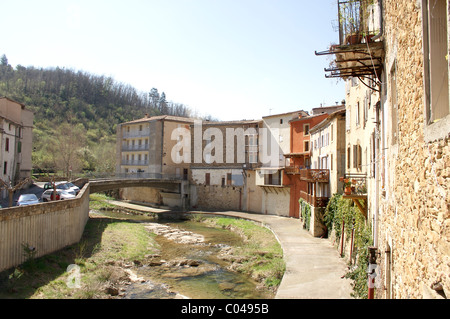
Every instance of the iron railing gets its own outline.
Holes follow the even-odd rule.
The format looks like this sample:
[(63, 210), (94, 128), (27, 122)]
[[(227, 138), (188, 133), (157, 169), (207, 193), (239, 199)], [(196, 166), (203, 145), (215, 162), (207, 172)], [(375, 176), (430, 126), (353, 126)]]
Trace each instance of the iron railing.
[(354, 44), (361, 43), (364, 38), (369, 39), (370, 34), (369, 19), (370, 14), (369, 11), (369, 7), (373, 4), (374, 0), (337, 0), (338, 10), (339, 34), (339, 41), (340, 45)]
[(300, 197), (314, 207), (326, 207), (328, 203), (329, 199), (328, 197), (317, 197), (313, 195), (307, 193), (303, 191), (300, 191)]

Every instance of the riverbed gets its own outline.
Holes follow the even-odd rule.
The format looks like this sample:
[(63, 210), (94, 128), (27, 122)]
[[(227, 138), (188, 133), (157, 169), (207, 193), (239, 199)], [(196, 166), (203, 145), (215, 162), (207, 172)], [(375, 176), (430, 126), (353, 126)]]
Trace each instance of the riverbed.
[(96, 211), (90, 213), (130, 221), (143, 223), (147, 229), (157, 235), (155, 239), (158, 245), (158, 252), (148, 256), (149, 262), (133, 267), (132, 271), (138, 279), (133, 281), (122, 294), (123, 298), (130, 299), (171, 299), (180, 298), (203, 299), (263, 299), (272, 298), (269, 292), (259, 289), (258, 283), (248, 276), (230, 269), (231, 263), (226, 257), (232, 247), (237, 247), (243, 244), (243, 239), (239, 235), (228, 230), (211, 227), (203, 223), (192, 220), (176, 221), (159, 221), (153, 216), (142, 214), (131, 214), (117, 210), (112, 211)]

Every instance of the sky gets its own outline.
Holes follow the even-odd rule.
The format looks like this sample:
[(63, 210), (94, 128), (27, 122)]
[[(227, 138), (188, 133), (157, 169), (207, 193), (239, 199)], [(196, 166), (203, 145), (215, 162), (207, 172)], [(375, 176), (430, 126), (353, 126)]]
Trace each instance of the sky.
[(220, 120), (260, 119), (264, 116), (300, 110), (310, 111), (316, 107), (334, 105), (344, 99), (344, 83), (335, 79), (326, 79), (324, 70), (330, 62), (330, 56), (316, 56), (314, 51), (324, 51), (339, 38), (332, 25), (337, 18), (336, 0), (129, 0), (125, 1), (107, 0), (15, 0), (4, 1), (0, 7), (0, 56), (5, 54), (11, 66), (58, 67), (112, 77), (115, 81), (131, 85), (140, 92), (149, 92), (153, 88), (165, 93), (167, 100), (186, 105), (198, 116), (210, 115)]

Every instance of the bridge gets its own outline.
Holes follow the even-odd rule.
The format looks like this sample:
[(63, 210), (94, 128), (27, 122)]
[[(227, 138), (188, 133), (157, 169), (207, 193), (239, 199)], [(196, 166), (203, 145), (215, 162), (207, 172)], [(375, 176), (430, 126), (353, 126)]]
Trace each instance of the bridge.
[(182, 189), (181, 185), (182, 185), (184, 181), (180, 179), (178, 180), (173, 179), (155, 178), (107, 178), (103, 179), (97, 179), (89, 180), (90, 188), (90, 193), (96, 193), (111, 190), (122, 188), (137, 187), (150, 187), (159, 189), (168, 192), (179, 193), (181, 194)]
[(82, 186), (89, 181), (89, 194), (124, 188), (146, 187), (158, 189), (163, 197), (164, 198), (171, 198), (172, 202), (175, 199), (177, 203), (179, 203), (178, 207), (184, 211), (187, 207), (189, 195), (189, 182), (182, 177), (178, 176), (164, 174), (123, 174), (91, 179), (79, 179), (77, 185)]

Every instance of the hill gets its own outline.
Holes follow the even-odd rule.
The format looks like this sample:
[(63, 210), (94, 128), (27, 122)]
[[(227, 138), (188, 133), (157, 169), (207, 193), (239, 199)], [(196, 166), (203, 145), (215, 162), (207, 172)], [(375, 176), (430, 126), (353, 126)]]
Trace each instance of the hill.
[[(114, 171), (115, 137), (117, 124), (142, 117), (146, 114), (153, 115), (159, 115), (164, 114), (188, 117), (192, 115), (190, 109), (182, 104), (167, 101), (164, 91), (160, 94), (155, 87), (148, 93), (140, 92), (128, 84), (119, 83), (110, 77), (94, 75), (86, 72), (56, 67), (52, 68), (36, 68), (32, 66), (26, 67), (18, 65), (14, 68), (9, 64), (4, 54), (0, 60), (0, 96), (5, 96), (23, 104), (35, 114), (33, 141), (33, 167), (43, 169), (64, 169), (69, 161), (73, 171), (87, 170), (101, 172)], [(70, 153), (74, 153), (69, 160), (61, 158), (62, 149), (66, 149), (64, 143), (70, 143)], [(72, 138), (68, 140), (69, 131)]]

